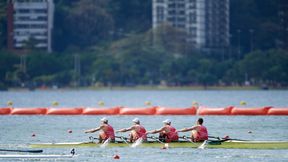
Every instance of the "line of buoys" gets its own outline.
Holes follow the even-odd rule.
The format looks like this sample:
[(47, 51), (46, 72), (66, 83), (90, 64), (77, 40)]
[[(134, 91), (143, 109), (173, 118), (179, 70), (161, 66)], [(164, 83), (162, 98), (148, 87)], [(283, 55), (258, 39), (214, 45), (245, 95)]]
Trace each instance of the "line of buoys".
[(119, 111), (120, 107), (115, 107), (111, 108), (87, 108), (83, 109), (82, 115), (118, 115), (119, 113)]
[(239, 108), (231, 106), (224, 108), (214, 108), (200, 107), (198, 110), (196, 107), (182, 108), (157, 107), (137, 108), (120, 107), (106, 108), (47, 108), (6, 108), (0, 108), (0, 115), (288, 115), (288, 108), (275, 108), (271, 107), (249, 108)]
[(270, 108), (268, 111), (267, 115), (288, 115), (288, 108)]
[(267, 115), (268, 111), (271, 107), (255, 108), (235, 108), (235, 107), (231, 110), (231, 114), (229, 115)]
[(187, 108), (173, 108), (161, 107), (157, 107), (156, 110), (156, 115), (195, 115), (197, 110), (195, 107)]
[(144, 108), (129, 108), (123, 107), (125, 108), (121, 108), (119, 112), (119, 115), (154, 115), (156, 111), (156, 107)]
[(0, 108), (0, 115), (9, 115), (11, 112), (11, 108)]
[(51, 108), (49, 109), (48, 109), (46, 114), (49, 115), (82, 115), (83, 109), (84, 108)]
[(230, 107), (222, 108), (210, 108), (200, 107), (198, 110), (198, 115), (230, 115), (231, 111), (233, 108), (233, 106), (228, 106)]
[(47, 108), (13, 108), (11, 112), (11, 115), (45, 115), (47, 112)]

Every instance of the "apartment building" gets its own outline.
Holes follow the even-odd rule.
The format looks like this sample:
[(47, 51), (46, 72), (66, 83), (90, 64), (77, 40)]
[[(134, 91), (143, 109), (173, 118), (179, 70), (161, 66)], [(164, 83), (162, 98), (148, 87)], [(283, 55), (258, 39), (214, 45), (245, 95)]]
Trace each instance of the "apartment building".
[(23, 49), (28, 48), (28, 46), (33, 46), (33, 48), (47, 50), (48, 52), (52, 52), (52, 33), (53, 25), (54, 7), (53, 0), (8, 0), (7, 9), (7, 22), (8, 40), (8, 49), (12, 50)]
[(153, 0), (153, 8), (152, 12), (153, 18), (152, 22), (153, 24), (153, 28), (157, 28), (159, 25), (167, 24), (185, 32), (186, 41), (192, 45), (196, 48), (205, 49), (221, 49), (229, 47), (229, 0)]

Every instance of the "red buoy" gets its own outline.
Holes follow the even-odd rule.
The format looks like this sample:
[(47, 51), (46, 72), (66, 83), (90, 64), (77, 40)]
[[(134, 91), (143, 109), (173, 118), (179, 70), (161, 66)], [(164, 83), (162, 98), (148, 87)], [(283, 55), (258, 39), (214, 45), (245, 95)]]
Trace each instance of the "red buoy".
[(120, 156), (116, 154), (116, 156), (115, 154), (113, 158), (116, 159), (120, 159)]

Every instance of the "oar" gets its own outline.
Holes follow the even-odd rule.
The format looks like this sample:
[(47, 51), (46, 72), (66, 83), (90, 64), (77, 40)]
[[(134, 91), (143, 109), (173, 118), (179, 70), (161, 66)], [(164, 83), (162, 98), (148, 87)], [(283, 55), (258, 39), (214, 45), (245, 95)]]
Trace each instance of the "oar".
[(39, 150), (25, 149), (0, 149), (0, 151), (15, 152), (21, 152), (36, 153), (42, 153), (43, 151), (44, 150)]
[(196, 145), (196, 143), (189, 139), (192, 139), (190, 137), (182, 136), (183, 137), (178, 137), (181, 138), (187, 141)]
[(187, 141), (195, 145), (195, 146), (199, 146), (196, 148), (200, 149), (203, 149), (206, 145), (207, 144), (206, 141), (206, 139), (200, 146), (191, 140), (188, 140), (192, 138), (190, 137), (182, 136), (184, 137), (180, 137), (178, 138), (182, 138)]
[(182, 137), (178, 137), (181, 138), (185, 139), (185, 140), (190, 142), (194, 144), (194, 145), (199, 147), (196, 148), (201, 149), (203, 149), (207, 146), (208, 142), (206, 139), (201, 145), (197, 146), (199, 145), (197, 144), (191, 140), (188, 140), (193, 138), (184, 136)]
[(129, 144), (127, 141), (128, 138), (121, 136), (116, 136), (114, 137), (119, 138), (127, 144)]
[(212, 138), (217, 139), (220, 141), (224, 142), (225, 141), (232, 140), (245, 141), (250, 141), (248, 140), (238, 139), (232, 138), (228, 137), (230, 138), (224, 138), (213, 136), (208, 136), (208, 138)]
[(205, 149), (208, 143), (206, 139), (198, 148), (199, 149)]
[(90, 135), (89, 140), (94, 143), (94, 140), (98, 140), (100, 139), (95, 137), (91, 136)]
[(143, 141), (143, 137), (141, 137), (137, 139), (131, 146), (133, 148), (134, 148), (142, 144)]
[(107, 145), (108, 147), (108, 145), (110, 141), (110, 137), (104, 141), (100, 146), (101, 148), (105, 148)]
[(159, 138), (152, 136), (148, 137), (147, 138), (153, 139), (160, 143), (164, 144), (164, 142), (160, 141)]

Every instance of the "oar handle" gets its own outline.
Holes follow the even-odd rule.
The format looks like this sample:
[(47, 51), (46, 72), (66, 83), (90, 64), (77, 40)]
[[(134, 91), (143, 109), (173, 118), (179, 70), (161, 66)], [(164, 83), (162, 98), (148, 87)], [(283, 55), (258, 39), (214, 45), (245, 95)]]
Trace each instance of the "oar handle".
[(121, 136), (115, 136), (115, 138), (118, 138), (128, 140), (129, 138)]
[(147, 138), (150, 138), (155, 140), (160, 143), (165, 143), (161, 141), (160, 138), (152, 136), (148, 136)]

